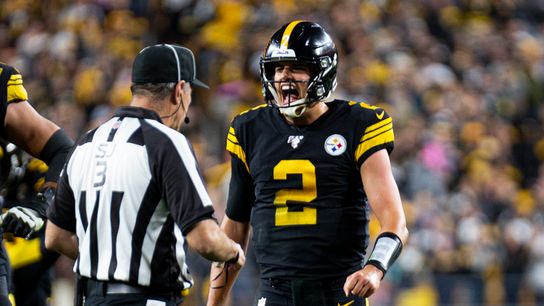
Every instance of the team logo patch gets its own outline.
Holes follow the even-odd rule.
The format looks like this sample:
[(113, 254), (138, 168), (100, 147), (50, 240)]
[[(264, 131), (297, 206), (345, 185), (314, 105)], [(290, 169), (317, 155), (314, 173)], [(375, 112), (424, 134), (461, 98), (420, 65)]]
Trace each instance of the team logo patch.
[(324, 146), (326, 152), (330, 155), (334, 156), (338, 156), (345, 152), (346, 151), (347, 143), (344, 137), (338, 134), (333, 134), (328, 137), (325, 141)]

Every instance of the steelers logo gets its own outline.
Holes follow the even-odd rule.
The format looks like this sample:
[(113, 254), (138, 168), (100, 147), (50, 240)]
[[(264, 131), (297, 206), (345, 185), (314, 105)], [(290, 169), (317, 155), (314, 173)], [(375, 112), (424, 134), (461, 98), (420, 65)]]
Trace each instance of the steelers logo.
[(345, 152), (346, 151), (347, 143), (344, 137), (338, 134), (333, 134), (328, 137), (325, 141), (324, 146), (325, 150), (329, 155), (334, 156), (338, 156)]

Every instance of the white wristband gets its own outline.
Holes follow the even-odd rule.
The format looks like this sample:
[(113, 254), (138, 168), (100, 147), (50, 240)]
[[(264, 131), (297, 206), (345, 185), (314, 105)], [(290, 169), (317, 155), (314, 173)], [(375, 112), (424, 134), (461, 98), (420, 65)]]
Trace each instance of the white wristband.
[(399, 237), (395, 234), (390, 232), (386, 232), (379, 235), (377, 239), (373, 250), (366, 264), (371, 264), (377, 267), (382, 271), (384, 275), (400, 254), (402, 249), (402, 243)]

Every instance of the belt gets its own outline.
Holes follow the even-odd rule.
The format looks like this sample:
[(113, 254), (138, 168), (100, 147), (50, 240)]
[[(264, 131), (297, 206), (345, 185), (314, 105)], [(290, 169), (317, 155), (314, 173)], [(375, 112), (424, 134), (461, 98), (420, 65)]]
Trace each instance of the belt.
[(107, 294), (138, 294), (140, 293), (143, 294), (147, 292), (141, 288), (122, 283), (109, 283), (106, 285), (105, 292)]
[(96, 280), (92, 279), (85, 278), (82, 280), (86, 283), (83, 288), (85, 288), (85, 296), (104, 296), (110, 294), (140, 294), (148, 296), (156, 297), (165, 299), (175, 301), (182, 299), (181, 294), (176, 294), (173, 292), (161, 292), (152, 288), (140, 286), (136, 286), (121, 282), (105, 281)]
[(94, 295), (117, 294), (125, 294), (146, 293), (150, 291), (149, 289), (135, 286), (124, 283), (119, 282), (115, 282), (103, 281), (91, 279), (83, 279), (86, 283), (85, 287), (85, 291), (86, 295)]
[(272, 285), (285, 285), (283, 284), (289, 285), (293, 284), (295, 282), (300, 282), (310, 284), (320, 284), (326, 287), (332, 287), (340, 285), (344, 286), (342, 285), (345, 283), (346, 277), (339, 277), (335, 278), (331, 278), (319, 279), (310, 280), (312, 279), (304, 280), (306, 279), (293, 280), (274, 278), (264, 278), (263, 281), (268, 282)]

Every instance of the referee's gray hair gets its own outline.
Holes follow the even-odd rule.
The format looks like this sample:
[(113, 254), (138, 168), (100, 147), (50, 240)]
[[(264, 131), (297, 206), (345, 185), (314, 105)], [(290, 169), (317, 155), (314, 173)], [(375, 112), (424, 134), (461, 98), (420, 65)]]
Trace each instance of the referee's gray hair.
[(133, 95), (144, 96), (148, 96), (154, 101), (162, 101), (171, 94), (177, 84), (174, 82), (167, 83), (157, 83), (131, 84), (131, 91)]

